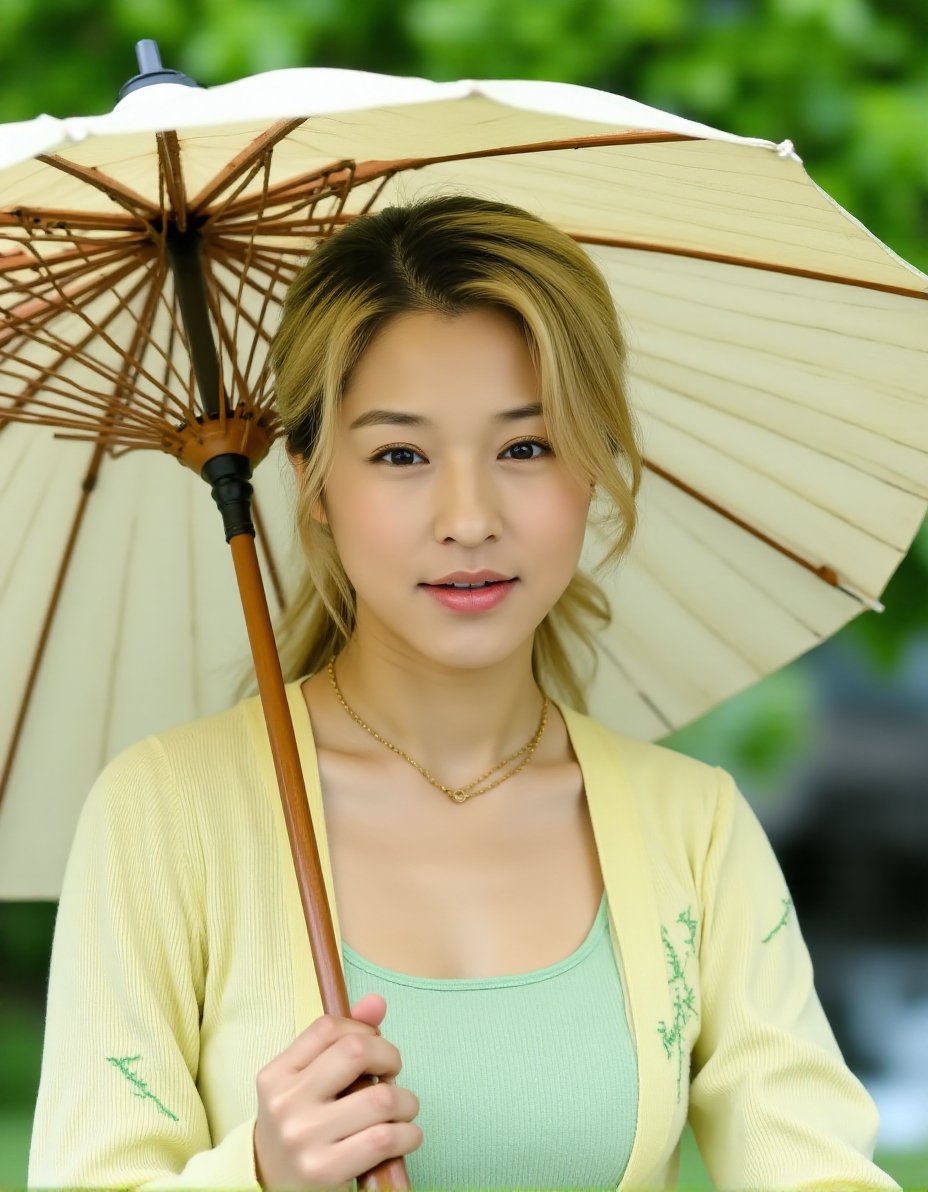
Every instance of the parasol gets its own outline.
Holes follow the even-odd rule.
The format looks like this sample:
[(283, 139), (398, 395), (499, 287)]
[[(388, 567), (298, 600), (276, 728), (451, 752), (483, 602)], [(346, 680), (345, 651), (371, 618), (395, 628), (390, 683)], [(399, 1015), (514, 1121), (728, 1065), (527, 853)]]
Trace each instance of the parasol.
[[(811, 182), (791, 144), (734, 136), (610, 94), (564, 84), (517, 81), (431, 81), (326, 69), (280, 70), (207, 90), (161, 67), (152, 43), (141, 43), (140, 70), (111, 114), (87, 118), (41, 118), (0, 129), (0, 502), (5, 535), (0, 550), (0, 782), (0, 897), (55, 897), (81, 800), (105, 758), (146, 733), (219, 708), (230, 699), (229, 658), (242, 648), (241, 614), (223, 586), (217, 518), (195, 477), (202, 472), (222, 503), (285, 804), (319, 985), (328, 1012), (348, 1014), (247, 508), (252, 469), (267, 459), (255, 481), (257, 541), (277, 604), (284, 605), (297, 563), (282, 528), (290, 518), (266, 353), (286, 286), (315, 242), (360, 215), (428, 193), (462, 191), (522, 206), (565, 230), (586, 248), (609, 282), (629, 342), (629, 392), (641, 426), (645, 457), (639, 536), (619, 571), (600, 580), (614, 610), (614, 624), (600, 636), (589, 712), (613, 728), (648, 740), (663, 737), (816, 645), (878, 600), (917, 532), (928, 502), (928, 406), (923, 379), (928, 348), (928, 279), (890, 251)], [(594, 505), (581, 565), (590, 570), (605, 552)]]

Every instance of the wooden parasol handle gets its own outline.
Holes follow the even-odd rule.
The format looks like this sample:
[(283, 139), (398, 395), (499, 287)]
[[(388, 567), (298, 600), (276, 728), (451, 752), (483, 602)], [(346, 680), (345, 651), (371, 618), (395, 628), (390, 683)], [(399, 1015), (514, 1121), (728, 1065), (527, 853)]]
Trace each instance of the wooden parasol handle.
[[(273, 421), (242, 396), (233, 409), (227, 402), (211, 319), (207, 280), (203, 265), (203, 239), (197, 227), (188, 224), (185, 203), (175, 206), (184, 191), (176, 133), (159, 134), (159, 162), (171, 189), (172, 218), (165, 221), (165, 243), (191, 360), (204, 410), (164, 436), (161, 446), (208, 482), (223, 519), (226, 540), (230, 545), (248, 633), (317, 980), (325, 1014), (350, 1018), (350, 1008), (312, 825), (300, 761), (255, 544), (250, 481), (253, 468), (266, 455), (273, 438)], [(386, 1160), (358, 1178), (359, 1189), (408, 1189), (410, 1185), (402, 1157)], [(150, 44), (139, 58), (141, 74), (127, 86), (144, 85), (152, 54)], [(377, 1078), (364, 1074), (339, 1095), (344, 1096), (375, 1084)]]
[[(253, 536), (243, 531), (229, 540), (267, 727), (318, 984), (325, 1013), (350, 1018), (350, 1008), (319, 858), (296, 741)], [(402, 1156), (386, 1160), (358, 1178), (358, 1189), (407, 1189), (411, 1187)], [(344, 1096), (375, 1084), (375, 1078), (365, 1073), (339, 1095)]]

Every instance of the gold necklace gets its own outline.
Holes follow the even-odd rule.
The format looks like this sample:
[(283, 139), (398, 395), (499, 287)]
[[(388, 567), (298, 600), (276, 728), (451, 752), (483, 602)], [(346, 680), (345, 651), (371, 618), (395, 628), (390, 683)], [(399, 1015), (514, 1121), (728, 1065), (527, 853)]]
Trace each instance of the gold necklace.
[[(546, 726), (549, 701), (547, 694), (543, 693), (543, 707), (539, 726), (531, 740), (523, 747), (465, 787), (450, 788), (439, 782), (411, 757), (402, 750), (384, 738), (362, 720), (347, 704), (339, 688), (335, 675), (335, 654), (330, 657), (327, 669), (330, 681), (342, 706), (357, 723), (381, 743), (403, 758), (426, 778), (432, 785), (441, 790), (457, 803), (461, 803), (475, 795), (485, 793), (521, 771), (527, 765), (536, 749)], [(481, 790), (471, 790), (492, 774), (527, 751), (527, 756), (517, 767)]]

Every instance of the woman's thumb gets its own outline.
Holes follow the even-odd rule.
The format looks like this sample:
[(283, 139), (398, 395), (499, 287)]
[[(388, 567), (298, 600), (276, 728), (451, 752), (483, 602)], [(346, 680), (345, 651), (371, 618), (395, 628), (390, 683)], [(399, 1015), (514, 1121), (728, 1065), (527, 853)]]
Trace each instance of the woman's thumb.
[(385, 999), (380, 995), (371, 993), (361, 998), (351, 1007), (350, 1015), (353, 1019), (364, 1022), (373, 1027), (378, 1028), (385, 1017), (387, 1006)]

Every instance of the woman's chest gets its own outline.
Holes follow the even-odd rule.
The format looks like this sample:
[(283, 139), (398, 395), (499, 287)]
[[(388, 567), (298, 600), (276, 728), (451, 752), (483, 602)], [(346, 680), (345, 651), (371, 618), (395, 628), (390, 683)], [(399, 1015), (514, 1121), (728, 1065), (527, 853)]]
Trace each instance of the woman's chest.
[(342, 941), (371, 963), (406, 974), (444, 979), (502, 976), (527, 972), (557, 963), (577, 949), (590, 931), (602, 898), (603, 880), (578, 766), (565, 766), (543, 776), (534, 802), (524, 789), (504, 806), (505, 787), (474, 799), (498, 796), (495, 805), (454, 804), (435, 789), (435, 802), (423, 801), (421, 788), (409, 798), (393, 797), (390, 815), (351, 787), (350, 777), (320, 759), (326, 814), (327, 837)]

